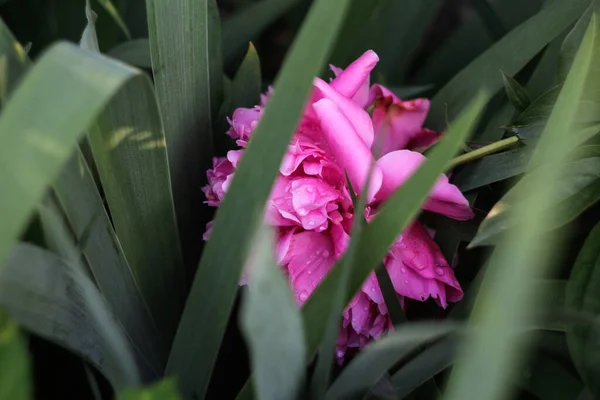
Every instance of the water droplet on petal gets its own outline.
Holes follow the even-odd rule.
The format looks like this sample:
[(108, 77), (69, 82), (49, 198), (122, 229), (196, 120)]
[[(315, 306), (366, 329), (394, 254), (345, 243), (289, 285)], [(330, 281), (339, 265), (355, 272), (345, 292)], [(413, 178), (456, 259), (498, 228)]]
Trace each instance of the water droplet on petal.
[(322, 254), (322, 255), (324, 258), (328, 258), (330, 254), (328, 250), (324, 250)]
[(307, 187), (306, 190), (308, 193), (313, 193), (313, 188), (311, 187)]
[(403, 237), (404, 236), (400, 235), (397, 240), (398, 242), (402, 242), (403, 241)]
[(356, 322), (356, 318), (352, 318), (352, 322), (355, 323)]
[(309, 269), (307, 272), (308, 275), (311, 275), (312, 274), (312, 270)]
[(315, 221), (309, 221), (308, 225), (312, 227), (316, 225)]
[(299, 296), (300, 301), (304, 302), (305, 301), (308, 299), (308, 293), (306, 291), (302, 291)]
[(299, 208), (297, 211), (298, 215), (302, 216), (306, 216), (308, 213), (308, 211), (307, 210), (303, 208)]
[(338, 358), (340, 358), (344, 357), (344, 353), (345, 355), (344, 351), (340, 350), (338, 350), (337, 353), (336, 352)]
[(444, 275), (444, 270), (440, 267), (436, 267), (435, 270), (436, 274), (440, 276)]
[(366, 306), (362, 309), (365, 311), (369, 311), (369, 307), (367, 306)]
[(421, 264), (419, 265), (417, 265), (417, 269), (422, 270), (425, 268), (425, 265)]
[(403, 267), (402, 266), (401, 271), (403, 274), (406, 273), (406, 269)]
[(408, 284), (409, 283), (408, 280), (404, 280), (404, 284)]

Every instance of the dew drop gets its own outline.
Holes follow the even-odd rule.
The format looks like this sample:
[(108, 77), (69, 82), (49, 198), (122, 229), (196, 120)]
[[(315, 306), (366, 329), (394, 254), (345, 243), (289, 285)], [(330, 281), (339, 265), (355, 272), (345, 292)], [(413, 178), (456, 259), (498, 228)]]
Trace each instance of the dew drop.
[(409, 283), (408, 280), (404, 280), (404, 284), (408, 284)]
[(366, 306), (362, 309), (365, 311), (369, 311), (369, 307), (367, 306)]
[(314, 227), (316, 225), (315, 221), (309, 221), (308, 225), (312, 227)]
[(406, 273), (406, 269), (403, 267), (402, 266), (401, 271), (403, 274)]
[(308, 187), (307, 189), (306, 187), (306, 192), (311, 193), (313, 193), (313, 189), (312, 187)]
[(322, 255), (324, 258), (328, 258), (330, 254), (328, 250), (324, 250), (322, 254)]
[(375, 292), (375, 288), (373, 287), (371, 287), (371, 292)]
[(340, 350), (338, 350), (337, 353), (336, 352), (338, 358), (340, 358), (344, 357), (344, 353), (345, 355), (344, 351)]
[(356, 322), (356, 318), (352, 318), (352, 322), (355, 323)]
[(435, 270), (436, 274), (440, 276), (444, 275), (444, 272), (442, 268), (440, 267), (436, 267)]
[(306, 291), (302, 291), (299, 296), (300, 301), (304, 302), (305, 301), (308, 299), (308, 293)]
[(425, 268), (425, 265), (421, 264), (419, 265), (417, 265), (417, 269), (422, 270)]
[(308, 211), (307, 210), (303, 208), (299, 208), (297, 211), (298, 215), (302, 216), (306, 216), (308, 213)]
[(312, 270), (309, 269), (307, 272), (308, 275), (311, 275), (312, 274)]

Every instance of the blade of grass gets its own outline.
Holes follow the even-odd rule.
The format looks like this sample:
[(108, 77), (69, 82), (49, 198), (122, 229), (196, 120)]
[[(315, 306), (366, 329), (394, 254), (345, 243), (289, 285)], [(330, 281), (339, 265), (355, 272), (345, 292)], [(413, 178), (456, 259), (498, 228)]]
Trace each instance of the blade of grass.
[(9, 94), (13, 91), (20, 81), (23, 73), (30, 63), (22, 46), (17, 42), (8, 28), (0, 18), (0, 110), (3, 108), (8, 99)]
[(240, 323), (250, 348), (257, 399), (300, 399), (304, 383), (305, 365), (305, 342), (301, 316), (290, 289), (289, 284), (282, 274), (274, 258), (274, 236), (269, 227), (263, 227), (258, 233), (252, 256), (248, 261), (249, 287), (241, 313)]
[(129, 389), (123, 391), (117, 394), (116, 400), (180, 400), (181, 398), (177, 392), (176, 383), (171, 379), (166, 379), (143, 388)]
[(222, 94), (222, 71), (220, 22), (215, 0), (172, 0), (167, 2), (159, 0), (148, 0), (147, 5), (150, 48), (158, 101), (163, 123), (168, 154), (175, 207), (185, 263), (188, 268), (188, 279), (192, 276), (200, 255), (202, 236), (208, 217), (208, 208), (203, 203), (204, 199), (201, 189), (206, 180), (204, 171), (211, 167), (214, 153), (212, 135), (215, 117), (218, 112)]
[(570, 145), (567, 134), (575, 120), (577, 109), (569, 105), (575, 104), (582, 95), (596, 42), (596, 19), (594, 18), (579, 52), (535, 153), (532, 165), (545, 164), (544, 173), (525, 190), (532, 194), (524, 200), (527, 207), (519, 212), (518, 219), (523, 222), (520, 227), (507, 237), (493, 255), (472, 314), (471, 323), (478, 327), (463, 354), (462, 361), (453, 371), (445, 394), (449, 400), (472, 398), (501, 399), (509, 395), (505, 379), (511, 369), (518, 368), (519, 360), (518, 353), (527, 342), (528, 336), (516, 341), (511, 336), (511, 332), (526, 325), (537, 305), (542, 303), (543, 291), (530, 295), (530, 283), (533, 276), (542, 276), (550, 261), (552, 245), (547, 237), (542, 244), (539, 235), (549, 223), (552, 217), (545, 210), (556, 194), (553, 177), (562, 167), (562, 162)]
[(126, 37), (127, 39), (131, 40), (131, 35), (124, 21), (121, 16), (119, 11), (111, 0), (96, 0), (106, 11), (110, 15), (114, 21), (119, 27)]
[[(53, 181), (75, 147), (77, 138), (90, 124), (109, 99), (118, 91), (125, 82), (139, 76), (140, 72), (124, 65), (87, 52), (69, 44), (61, 43), (54, 46), (44, 55), (25, 77), (0, 116), (0, 139), (4, 145), (0, 147), (0, 159), (2, 163), (0, 170), (0, 181), (5, 195), (0, 198), (0, 207), (4, 214), (0, 230), (0, 261), (5, 258), (11, 246), (24, 227), (31, 212), (49, 183)], [(54, 94), (61, 91), (67, 84), (70, 89), (69, 96), (64, 96), (57, 100)], [(31, 113), (32, 108), (40, 111)]]
[(33, 398), (33, 386), (31, 380), (31, 369), (27, 345), (16, 324), (3, 310), (0, 310), (0, 399), (21, 400), (28, 400)]
[(428, 116), (428, 126), (433, 129), (443, 130), (447, 119), (452, 120), (465, 104), (478, 90), (487, 89), (492, 95), (502, 88), (503, 82), (498, 73), (499, 69), (512, 76), (522, 69), (536, 54), (563, 31), (581, 15), (589, 4), (590, 0), (573, 0), (568, 2), (556, 1), (510, 32), (461, 71), (436, 94), (432, 101), (432, 106)]
[(129, 64), (140, 68), (151, 69), (152, 67), (149, 45), (149, 40), (145, 38), (123, 42), (111, 49), (107, 54), (112, 57), (120, 60)]
[(61, 259), (49, 252), (29, 244), (19, 244), (13, 250), (4, 269), (0, 275), (0, 304), (24, 327), (38, 335), (60, 345), (81, 356), (89, 362), (108, 379), (115, 389), (139, 385), (138, 370), (124, 334), (121, 328), (108, 311), (101, 296), (91, 281), (85, 277), (77, 267), (67, 264)]
[(312, 7), (309, 15), (292, 47), (281, 72), (275, 83), (275, 91), (240, 163), (228, 193), (218, 211), (210, 239), (205, 248), (171, 353), (166, 373), (177, 373), (184, 396), (197, 395), (200, 399), (204, 395), (233, 303), (243, 263), (249, 251), (256, 228), (262, 219), (263, 211), (284, 154), (298, 122), (310, 91), (313, 78), (322, 67), (341, 24), (349, 2), (345, 0), (333, 3), (327, 0), (318, 0)]

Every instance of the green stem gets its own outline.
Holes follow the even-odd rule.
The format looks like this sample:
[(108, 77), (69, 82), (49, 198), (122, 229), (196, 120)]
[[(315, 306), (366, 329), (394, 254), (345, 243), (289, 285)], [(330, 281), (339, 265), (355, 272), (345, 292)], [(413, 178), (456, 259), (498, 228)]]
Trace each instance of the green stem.
[(512, 147), (517, 144), (520, 140), (517, 136), (513, 136), (493, 143), (459, 156), (453, 159), (451, 166), (453, 168), (466, 163), (479, 159), (488, 155), (493, 154), (506, 149)]

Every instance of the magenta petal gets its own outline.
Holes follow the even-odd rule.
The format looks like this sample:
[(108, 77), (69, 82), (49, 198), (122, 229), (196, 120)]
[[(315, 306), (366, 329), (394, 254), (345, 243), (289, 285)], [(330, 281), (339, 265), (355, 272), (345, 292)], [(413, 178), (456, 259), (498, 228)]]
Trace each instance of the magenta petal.
[(399, 237), (392, 247), (386, 261), (386, 266), (394, 287), (399, 294), (414, 299), (423, 301), (430, 297), (434, 298), (439, 305), (445, 308), (448, 301), (455, 302), (462, 298), (463, 292), (451, 269), (441, 253), (439, 248), (429, 235), (425, 228), (420, 223), (415, 222), (404, 232)]
[[(347, 171), (351, 182), (356, 191), (360, 192), (366, 181), (373, 161), (372, 155), (369, 149), (359, 137), (353, 127), (348, 120), (334, 103), (328, 99), (322, 99), (313, 105), (320, 122), (331, 151), (339, 166)], [(382, 178), (382, 174), (378, 167), (374, 166), (370, 182), (368, 194), (368, 202), (372, 199), (381, 186)]]
[[(382, 185), (379, 191), (376, 195), (376, 201), (384, 201), (418, 169), (421, 163), (425, 161), (425, 157), (419, 153), (407, 150), (400, 150), (389, 153), (385, 155), (377, 161), (377, 165), (381, 168), (383, 175)], [(474, 215), (467, 200), (455, 185), (450, 184), (446, 175), (442, 175), (435, 184), (423, 209), (434, 212), (459, 220), (467, 220), (473, 217)]]
[(320, 98), (325, 98), (332, 101), (351, 124), (358, 135), (364, 142), (369, 149), (371, 147), (374, 139), (374, 133), (372, 121), (368, 113), (354, 101), (349, 99), (338, 92), (331, 86), (321, 79), (315, 78), (314, 85), (317, 90), (313, 94), (313, 98), (316, 102)]
[(365, 82), (367, 90), (368, 90), (369, 75), (379, 60), (377, 55), (373, 50), (368, 50), (356, 60), (352, 63), (342, 72), (338, 74), (336, 78), (332, 80), (331, 84), (334, 89), (346, 97), (351, 98), (357, 94), (361, 88), (365, 89)]
[(289, 261), (287, 265), (287, 269), (289, 277), (297, 303), (300, 305), (304, 304), (314, 290), (333, 266), (335, 262), (333, 255), (333, 245), (331, 237), (328, 233), (319, 233), (312, 231), (305, 231), (292, 236), (288, 249), (288, 253), (284, 259)]

